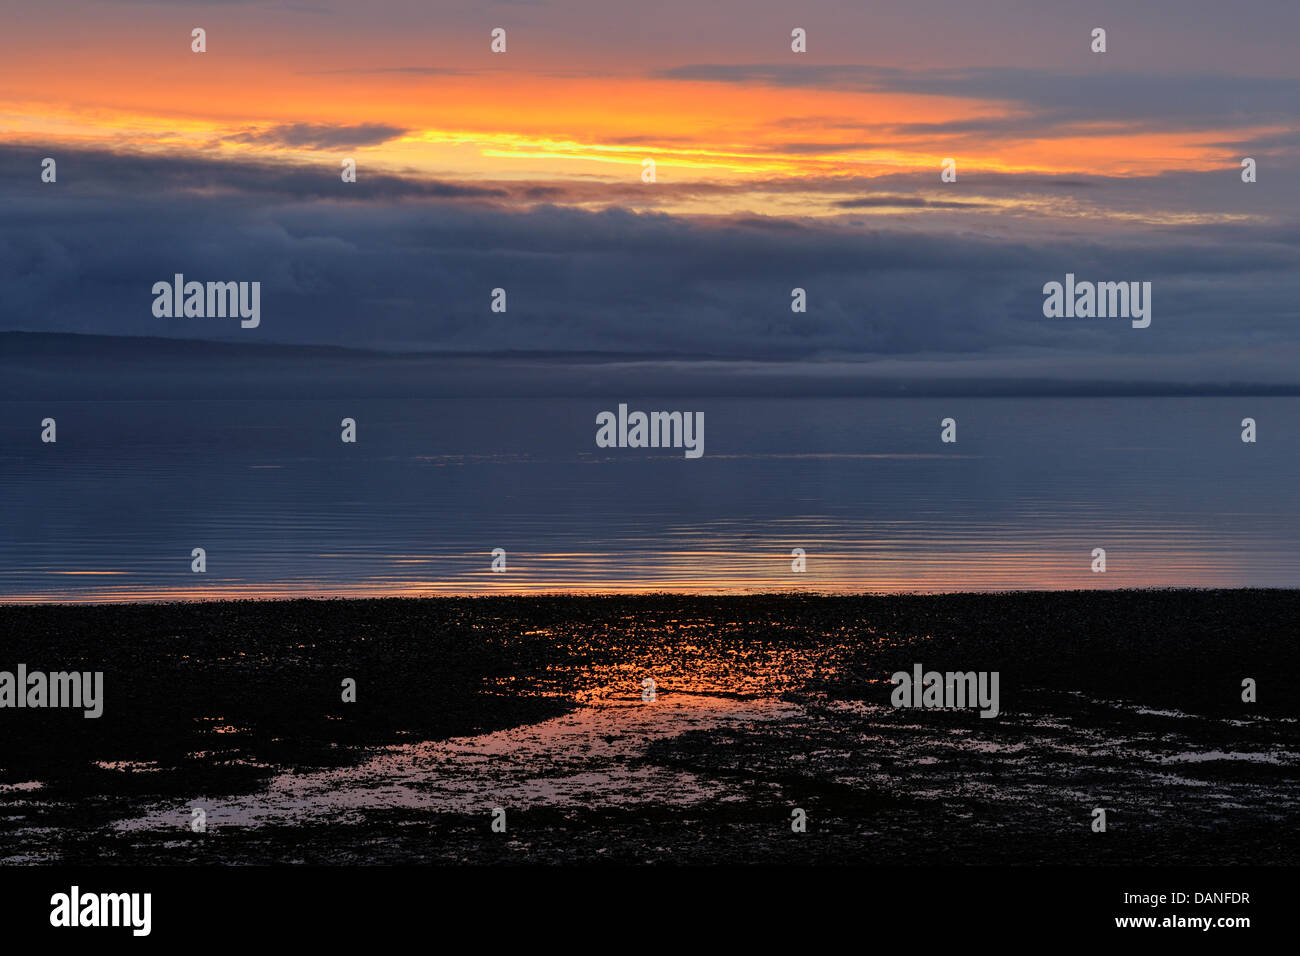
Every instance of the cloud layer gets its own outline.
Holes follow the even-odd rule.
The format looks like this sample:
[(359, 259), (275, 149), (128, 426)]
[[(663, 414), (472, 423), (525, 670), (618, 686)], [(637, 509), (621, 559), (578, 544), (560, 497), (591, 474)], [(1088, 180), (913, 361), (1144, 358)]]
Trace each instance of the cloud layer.
[[(993, 375), (1040, 356), (1058, 373), (1122, 362), (1131, 380), (1214, 377), (1230, 355), (1235, 376), (1278, 376), (1274, 357), (1300, 343), (1300, 227), (1293, 222), (1234, 223), (1065, 229), (1000, 217), (979, 207), (963, 212), (903, 191), (844, 200), (847, 205), (895, 203), (914, 216), (819, 220), (748, 215), (697, 218), (565, 204), (567, 185), (424, 182), (394, 175), (343, 186), (335, 173), (314, 168), (238, 165), (189, 159), (62, 153), (58, 184), (40, 184), (38, 152), (0, 151), (0, 299), (4, 329), (328, 345), (399, 350), (648, 352), (736, 359), (861, 358), (931, 363), (979, 361)], [(1071, 271), (1081, 279), (1151, 281), (1154, 317), (1150, 329), (1134, 330), (1122, 319), (1044, 319), (1041, 287)], [(262, 324), (242, 331), (235, 320), (153, 317), (151, 287), (178, 272), (195, 280), (261, 281)], [(1037, 184), (1044, 192), (1105, 193), (1109, 183)], [(491, 312), (492, 289), (506, 289), (508, 312)], [(791, 289), (807, 292), (808, 312), (791, 312)]]

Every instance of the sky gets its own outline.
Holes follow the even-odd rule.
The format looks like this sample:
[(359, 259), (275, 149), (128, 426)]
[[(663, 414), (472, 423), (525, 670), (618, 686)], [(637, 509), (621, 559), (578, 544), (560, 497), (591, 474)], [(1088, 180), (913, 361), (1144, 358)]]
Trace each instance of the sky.
[[(784, 578), (793, 539), (823, 558), (821, 587), (973, 587), (985, 565), (1001, 574), (990, 586), (1094, 586), (1085, 557), (1102, 531), (1134, 583), (1276, 584), (1295, 580), (1285, 477), (1294, 473), (1292, 397), (1300, 392), (1300, 179), (1295, 0), (1092, 2), (1037, 0), (434, 2), (427, 0), (0, 0), (0, 437), (12, 444), (6, 594), (102, 596), (104, 579), (127, 595), (193, 593), (187, 557), (196, 538), (213, 543), (215, 586), (290, 594), (342, 574), (353, 586), (441, 588), (492, 577), (480, 553), (507, 538), (518, 565), (567, 587), (630, 542), (646, 550), (603, 571), (603, 586), (670, 587), (716, 573), (741, 588)], [(592, 451), (593, 414), (631, 396), (691, 395), (709, 413), (710, 457), (689, 471)], [(1069, 277), (1145, 288), (1150, 320), (1044, 315), (1044, 289)], [(159, 314), (154, 286), (185, 281), (259, 283), (260, 319)], [(336, 423), (346, 414), (363, 420), (369, 457), (341, 469)], [(34, 403), (59, 420), (60, 442), (32, 455)], [(963, 421), (959, 455), (934, 453), (940, 414)], [(911, 515), (937, 515), (932, 543), (911, 561)], [(1015, 395), (1125, 396), (1040, 406)], [(825, 399), (781, 414), (750, 400)], [(1239, 440), (1245, 415), (1261, 419), (1259, 448)], [(629, 474), (654, 507), (628, 512)], [(463, 514), (464, 537), (423, 540)], [(1171, 406), (1158, 395), (1233, 395)], [(408, 527), (416, 538), (403, 553), (389, 540)], [(973, 396), (1014, 396), (1010, 404), (953, 401)]]
[[(1300, 5), (1288, 2), (879, 2), (415, 2), (3, 1), (0, 80), (0, 330), (458, 352), (517, 350), (673, 355), (739, 362), (851, 363), (876, 375), (1051, 376), (1300, 385), (1300, 233), (1296, 55)], [(179, 272), (188, 279), (262, 282), (262, 323), (254, 330), (223, 319), (155, 317), (151, 287)], [(1044, 317), (1042, 286), (1070, 273), (1082, 280), (1151, 282), (1152, 323)], [(41, 182), (43, 158), (57, 159), (57, 183)], [(1256, 159), (1258, 181), (1242, 183), (1241, 159)], [(806, 290), (807, 312), (791, 312), (791, 289)], [(807, 53), (791, 52), (793, 28), (806, 30)], [(1106, 29), (1107, 52), (1091, 52), (1093, 28)], [(494, 288), (507, 290), (507, 312), (490, 311)], [(193, 28), (206, 30), (207, 52), (191, 52)], [(506, 30), (506, 52), (491, 52), (491, 30)], [(356, 160), (357, 182), (341, 182), (342, 160)], [(956, 182), (940, 181), (944, 159), (956, 160)], [(655, 182), (643, 182), (644, 160), (655, 161)]]

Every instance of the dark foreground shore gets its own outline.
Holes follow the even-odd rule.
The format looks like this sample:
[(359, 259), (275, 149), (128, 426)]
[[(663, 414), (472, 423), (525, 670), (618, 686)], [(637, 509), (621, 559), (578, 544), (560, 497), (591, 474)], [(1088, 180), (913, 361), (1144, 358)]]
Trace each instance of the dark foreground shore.
[[(0, 670), (104, 671), (104, 716), (85, 720), (79, 711), (0, 709), (0, 861), (12, 863), (473, 862), (1300, 863), (1292, 833), (1300, 800), (1300, 591), (1231, 590), (830, 597), (798, 595), (339, 600), (76, 607), (0, 607)], [(894, 709), (889, 675), (919, 663), (927, 670), (999, 672), (1000, 715), (983, 720), (975, 710)], [(1242, 679), (1258, 681), (1258, 701), (1242, 702)], [(342, 701), (343, 680), (356, 680), (356, 702)], [(795, 808), (807, 815), (806, 833), (791, 831)], [(505, 833), (491, 829), (496, 808), (505, 810)], [(1106, 832), (1092, 829), (1097, 808), (1106, 810)]]

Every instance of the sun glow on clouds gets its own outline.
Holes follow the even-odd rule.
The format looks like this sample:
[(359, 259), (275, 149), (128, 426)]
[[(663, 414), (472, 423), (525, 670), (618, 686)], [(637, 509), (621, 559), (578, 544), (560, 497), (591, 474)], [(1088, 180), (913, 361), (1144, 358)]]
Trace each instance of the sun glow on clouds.
[[(336, 165), (341, 156), (356, 157), (361, 167), (447, 180), (639, 184), (643, 158), (654, 158), (659, 185), (696, 182), (755, 187), (746, 195), (730, 192), (639, 198), (620, 193), (620, 204), (690, 212), (825, 215), (843, 213), (817, 189), (799, 196), (798, 182), (911, 175), (919, 188), (936, 185), (941, 160), (954, 155), (966, 182), (984, 173), (1139, 176), (1222, 167), (1225, 157), (1213, 131), (1153, 133), (1119, 123), (1096, 124), (1095, 130), (996, 137), (961, 132), (969, 121), (994, 122), (1014, 115), (1008, 104), (946, 97), (761, 86), (623, 76), (568, 76), (502, 71), (444, 75), (413, 73), (311, 74), (263, 61), (238, 75), (221, 69), (220, 80), (190, 69), (160, 87), (127, 68), (90, 81), (93, 62), (81, 68), (69, 63), (35, 101), (14, 99), (13, 66), (0, 68), (0, 127), (8, 140), (35, 144), (62, 143), (149, 152), (173, 150), (222, 157)], [(340, 130), (327, 149), (277, 137), (277, 131), (296, 123)], [(359, 117), (393, 135), (346, 142)], [(797, 185), (779, 195), (760, 185), (774, 179)], [(856, 210), (859, 215), (883, 214), (880, 207)]]

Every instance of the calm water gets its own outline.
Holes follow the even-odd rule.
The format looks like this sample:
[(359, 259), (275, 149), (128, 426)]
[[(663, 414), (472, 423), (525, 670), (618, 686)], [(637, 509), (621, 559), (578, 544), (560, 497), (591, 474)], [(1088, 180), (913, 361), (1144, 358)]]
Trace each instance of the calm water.
[[(951, 399), (670, 399), (618, 395), (606, 402), (582, 399), (0, 403), (0, 601), (100, 601), (238, 596), (487, 593), (520, 590), (962, 590), (1158, 586), (1295, 586), (1300, 583), (1300, 398)], [(686, 461), (679, 450), (595, 448), (595, 415), (623, 400), (633, 409), (704, 411), (705, 457)], [(958, 420), (958, 443), (941, 444), (938, 423), (948, 415)], [(41, 444), (39, 422), (48, 415), (58, 420), (58, 444)], [(1260, 424), (1258, 444), (1240, 442), (1240, 420), (1250, 415)], [(338, 440), (343, 417), (358, 420), (358, 444)], [(1107, 574), (1089, 571), (1094, 547), (1107, 549)], [(507, 574), (490, 572), (491, 550), (507, 550)], [(190, 572), (194, 547), (207, 549), (207, 573)], [(791, 549), (807, 551), (807, 573), (791, 573)]]

